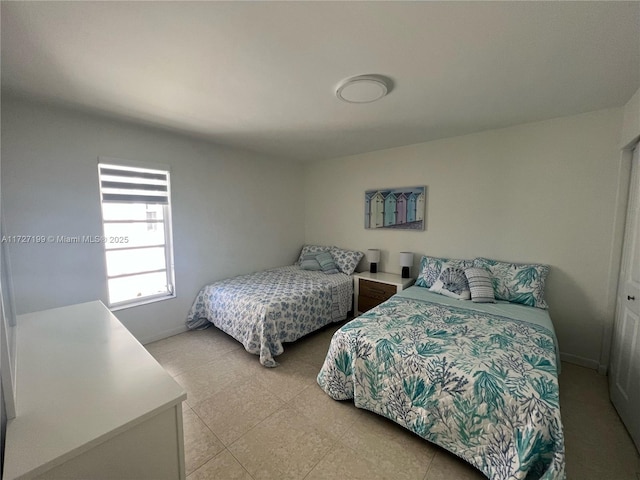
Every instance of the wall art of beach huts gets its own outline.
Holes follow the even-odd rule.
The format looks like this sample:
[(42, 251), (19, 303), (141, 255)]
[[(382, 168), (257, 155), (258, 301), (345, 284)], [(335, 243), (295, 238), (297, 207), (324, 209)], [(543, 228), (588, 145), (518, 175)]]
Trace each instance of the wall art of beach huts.
[(365, 192), (365, 229), (397, 229), (424, 230), (424, 223), (426, 196), (426, 187), (410, 187), (387, 189), (369, 190)]

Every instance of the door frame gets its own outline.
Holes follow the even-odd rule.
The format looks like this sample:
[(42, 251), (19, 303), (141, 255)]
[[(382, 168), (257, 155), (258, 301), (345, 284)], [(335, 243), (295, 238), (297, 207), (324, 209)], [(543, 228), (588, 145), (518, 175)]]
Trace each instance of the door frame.
[(640, 134), (621, 149), (618, 165), (618, 183), (616, 195), (616, 206), (614, 214), (612, 242), (609, 254), (609, 266), (607, 292), (607, 312), (612, 312), (612, 316), (607, 316), (604, 323), (598, 371), (602, 376), (607, 374), (611, 360), (611, 352), (615, 320), (618, 313), (617, 308), (618, 286), (621, 267), (623, 246), (626, 232), (625, 227), (627, 216), (631, 176), (631, 170), (634, 148), (640, 148)]

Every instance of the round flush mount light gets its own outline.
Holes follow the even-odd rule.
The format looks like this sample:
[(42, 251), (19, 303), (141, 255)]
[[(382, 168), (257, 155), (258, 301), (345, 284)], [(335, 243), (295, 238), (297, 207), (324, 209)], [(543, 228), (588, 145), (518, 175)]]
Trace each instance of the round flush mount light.
[(379, 75), (361, 75), (359, 76), (351, 77), (344, 80), (339, 84), (336, 91), (336, 95), (339, 99), (349, 103), (370, 103), (378, 100), (382, 98), (390, 92), (393, 84), (389, 78)]

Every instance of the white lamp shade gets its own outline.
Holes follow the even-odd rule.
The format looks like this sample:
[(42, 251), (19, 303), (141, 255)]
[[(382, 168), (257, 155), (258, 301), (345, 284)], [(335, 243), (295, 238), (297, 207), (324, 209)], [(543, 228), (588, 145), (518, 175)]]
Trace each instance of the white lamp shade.
[(411, 252), (400, 252), (400, 265), (403, 267), (411, 267), (413, 264), (413, 253)]
[(380, 250), (378, 249), (368, 249), (367, 254), (367, 258), (370, 263), (378, 263), (380, 260)]

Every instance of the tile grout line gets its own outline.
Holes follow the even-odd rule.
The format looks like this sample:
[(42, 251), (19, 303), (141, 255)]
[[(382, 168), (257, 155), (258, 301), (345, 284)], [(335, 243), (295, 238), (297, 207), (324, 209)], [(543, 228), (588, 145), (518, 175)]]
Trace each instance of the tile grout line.
[(302, 480), (306, 479), (323, 460), (331, 454), (335, 449), (340, 447), (340, 443), (347, 448), (354, 450), (349, 445), (345, 445), (341, 440), (346, 436), (347, 430), (351, 428), (353, 424), (357, 420), (353, 419), (355, 420), (339, 435), (328, 434), (332, 437), (335, 437), (336, 440), (334, 441), (332, 446), (328, 449), (327, 453), (320, 458), (303, 478)]
[(309, 476), (320, 463), (332, 452), (337, 448), (337, 444), (333, 444), (328, 450), (325, 455), (322, 456), (310, 469), (302, 478), (301, 480), (303, 480), (309, 477)]
[(235, 455), (226, 447), (225, 446), (225, 451), (227, 451), (241, 467), (247, 474), (251, 480), (254, 480), (254, 478), (251, 474), (239, 459), (235, 457)]
[[(252, 427), (246, 432), (238, 438), (236, 439), (227, 446), (225, 444), (225, 448), (238, 463), (247, 473), (252, 480), (254, 480), (254, 478), (244, 465), (232, 452), (229, 447), (233, 446), (237, 442), (252, 431), (259, 425), (275, 414), (284, 407), (279, 407), (279, 408)], [(286, 404), (283, 406), (287, 406)]]
[[(197, 412), (193, 406), (191, 406), (191, 409), (202, 422), (220, 442), (226, 449), (231, 446), (262, 423), (279, 411), (279, 410), (288, 405), (285, 401), (276, 396), (272, 394), (282, 405), (278, 406), (275, 411), (270, 414), (266, 417), (260, 420), (237, 438), (230, 442), (228, 445), (219, 438), (207, 423)], [(208, 397), (203, 400), (194, 405), (199, 405), (210, 399), (212, 397)], [(248, 376), (247, 379), (251, 379)]]
[(288, 405), (285, 402), (285, 404), (279, 407), (273, 412), (263, 419), (261, 420), (244, 433), (239, 437), (232, 441), (229, 445), (225, 445), (225, 448), (228, 448), (232, 446), (241, 439), (247, 435), (265, 421), (277, 413), (281, 410)]
[(423, 478), (423, 480), (428, 480), (429, 474), (433, 466), (434, 461), (439, 452), (436, 450), (434, 454), (431, 458), (431, 460), (429, 463), (429, 465), (425, 474)]
[[(207, 424), (198, 414), (194, 409), (190, 407), (191, 412), (192, 412), (205, 427), (214, 437), (224, 448), (219, 452), (215, 454), (196, 467), (190, 474), (192, 474), (203, 466), (210, 461), (216, 457), (226, 449), (225, 445), (219, 438), (210, 428)], [(184, 417), (184, 411), (183, 414)]]

